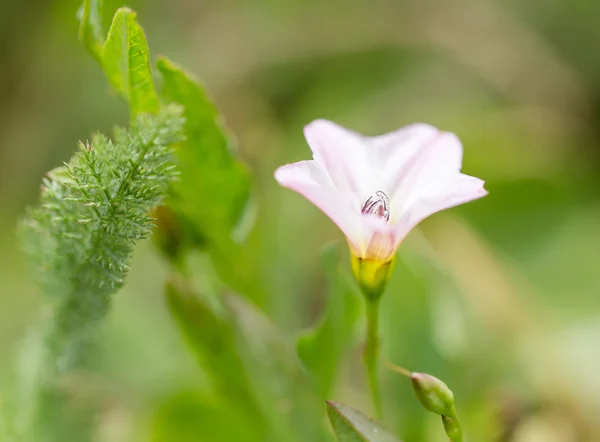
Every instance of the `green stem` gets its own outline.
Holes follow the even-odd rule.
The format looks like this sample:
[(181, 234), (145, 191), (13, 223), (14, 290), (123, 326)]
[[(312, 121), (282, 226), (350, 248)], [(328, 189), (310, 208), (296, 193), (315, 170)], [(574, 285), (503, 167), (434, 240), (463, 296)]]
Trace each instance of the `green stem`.
[(444, 427), (445, 431), (451, 442), (463, 442), (463, 435), (461, 427), (459, 422), (456, 416), (452, 417), (450, 416), (442, 416), (442, 420)]
[(380, 345), (379, 334), (379, 303), (380, 297), (376, 299), (365, 297), (366, 305), (366, 337), (363, 356), (363, 361), (365, 365), (366, 369), (369, 386), (372, 397), (375, 413), (377, 418), (382, 418), (382, 407), (379, 386), (378, 366)]

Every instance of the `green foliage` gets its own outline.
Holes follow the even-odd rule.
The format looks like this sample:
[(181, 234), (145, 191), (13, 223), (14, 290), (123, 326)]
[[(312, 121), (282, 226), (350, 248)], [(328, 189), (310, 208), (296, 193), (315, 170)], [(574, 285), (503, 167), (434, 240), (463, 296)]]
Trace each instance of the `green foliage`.
[(104, 32), (102, 26), (100, 12), (100, 2), (103, 0), (85, 0), (80, 10), (80, 19), (81, 23), (79, 31), (79, 36), (80, 40), (84, 46), (97, 60), (101, 62), (102, 42)]
[(259, 395), (261, 407), (269, 416), (272, 426), (285, 431), (286, 439), (301, 442), (307, 440), (317, 442), (331, 440), (322, 425), (322, 403), (315, 393), (313, 386), (308, 380), (289, 340), (266, 316), (263, 312), (242, 297), (228, 295), (224, 298), (227, 307), (235, 319), (238, 344), (238, 350)]
[(158, 116), (140, 115), (133, 122), (129, 131), (117, 129), (113, 140), (98, 134), (93, 137), (91, 143), (80, 143), (78, 151), (68, 164), (50, 172), (43, 182), (39, 206), (29, 210), (23, 226), (24, 247), (36, 268), (44, 292), (53, 302), (53, 316), (46, 326), (43, 349), (38, 361), (41, 366), (38, 392), (34, 387), (30, 401), (39, 405), (33, 409), (30, 419), (36, 440), (60, 440), (59, 433), (52, 433), (52, 422), (40, 426), (36, 422), (64, 418), (57, 410), (57, 394), (46, 390), (58, 376), (83, 365), (87, 362), (98, 326), (107, 313), (111, 297), (124, 283), (134, 245), (150, 234), (153, 224), (150, 213), (166, 195), (169, 184), (176, 176), (171, 145), (181, 139), (182, 123), (181, 110), (175, 105), (164, 109)]
[(250, 382), (236, 347), (234, 326), (223, 311), (215, 312), (206, 300), (195, 294), (183, 281), (173, 280), (167, 284), (166, 291), (167, 304), (172, 315), (178, 324), (190, 348), (202, 366), (211, 377), (216, 391), (227, 401), (238, 401), (240, 408), (254, 420), (256, 429), (262, 428), (262, 433), (266, 432), (265, 423), (258, 409), (253, 392), (249, 388)]
[(96, 134), (89, 143), (81, 143), (78, 151), (69, 163), (50, 172), (43, 182), (39, 206), (29, 210), (23, 225), (24, 248), (36, 266), (43, 291), (52, 301), (52, 315), (30, 340), (26, 365), (36, 368), (22, 372), (19, 396), (21, 431), (26, 439), (45, 441), (58, 441), (68, 438), (80, 441), (91, 440), (92, 414), (70, 406), (57, 382), (73, 370), (85, 367), (90, 362), (99, 326), (107, 313), (112, 295), (124, 284), (134, 246), (140, 240), (149, 236), (154, 226), (151, 212), (161, 203), (176, 175), (172, 146), (183, 139), (183, 120), (181, 108), (174, 104), (161, 108), (153, 83), (146, 40), (132, 10), (120, 8), (115, 15), (106, 40), (102, 43), (102, 33), (100, 0), (85, 1), (81, 13), (80, 40), (102, 65), (111, 84), (130, 104), (132, 117), (130, 130), (116, 129), (113, 140)]
[(153, 421), (151, 442), (160, 442), (239, 441), (255, 442), (267, 440), (262, 422), (250, 416), (245, 406), (236, 402), (224, 401), (221, 396), (217, 396), (193, 389), (188, 389), (170, 394), (159, 407)]
[[(247, 169), (235, 156), (235, 142), (223, 124), (222, 118), (198, 80), (167, 58), (161, 57), (156, 64), (162, 78), (161, 98), (166, 102), (174, 102), (183, 106), (185, 121), (185, 140), (176, 148), (181, 177), (171, 190), (168, 205), (159, 211), (159, 242), (171, 257), (179, 258), (178, 254), (186, 248), (207, 247), (226, 281), (240, 290), (249, 278), (249, 261), (238, 243), (244, 238), (252, 223), (250, 199), (250, 177)], [(105, 41), (100, 20), (103, 13), (100, 0), (86, 0), (81, 10), (80, 37), (83, 44), (100, 63), (112, 88), (129, 103), (132, 115), (142, 112), (157, 112), (159, 102), (152, 79), (149, 51), (144, 33), (137, 21), (135, 13), (127, 8), (120, 8), (115, 15)]]
[(399, 442), (399, 439), (383, 427), (377, 422), (367, 417), (360, 412), (340, 403), (334, 402), (327, 402), (327, 412), (332, 426), (339, 442)]
[(355, 285), (348, 274), (342, 272), (340, 266), (339, 247), (329, 247), (324, 254), (323, 261), (328, 281), (328, 298), (325, 310), (315, 326), (303, 332), (299, 337), (297, 343), (298, 354), (304, 365), (315, 380), (319, 392), (323, 398), (327, 398), (334, 386), (334, 382), (338, 374), (347, 351), (355, 341), (356, 325), (360, 312), (360, 298)]
[[(246, 298), (253, 289), (255, 304), (283, 329), (286, 342), (318, 317), (315, 327), (298, 340), (298, 354), (322, 398), (345, 400), (366, 412), (370, 408), (360, 365), (361, 342), (344, 341), (345, 302), (338, 307), (337, 287), (316, 253), (323, 241), (344, 238), (326, 218), (302, 198), (278, 188), (271, 175), (276, 166), (307, 157), (308, 150), (300, 128), (314, 118), (327, 118), (372, 136), (420, 120), (457, 133), (464, 145), (464, 172), (486, 179), (489, 198), (433, 216), (419, 226), (424, 242), (414, 242), (420, 232), (412, 232), (401, 246), (395, 271), (382, 302), (382, 356), (400, 364), (440, 375), (457, 394), (461, 421), (471, 441), (560, 439), (578, 436), (600, 441), (599, 352), (590, 351), (600, 342), (598, 257), (600, 214), (598, 153), (600, 70), (598, 24), (600, 1), (552, 1), (552, 13), (540, 13), (548, 3), (540, 0), (472, 3), (434, 0), (420, 9), (412, 2), (319, 2), (324, 9), (337, 7), (336, 14), (314, 14), (315, 2), (263, 2), (254, 8), (244, 1), (134, 1), (126, 4), (135, 9), (151, 44), (157, 44), (148, 60), (161, 105), (174, 99), (163, 86), (166, 77), (155, 63), (158, 48), (218, 89), (216, 96), (234, 113), (242, 146), (254, 165), (252, 195), (262, 204), (251, 240), (237, 247), (239, 223), (213, 225), (195, 218), (230, 200), (216, 185), (209, 207), (194, 190), (216, 179), (187, 141), (176, 150), (185, 170), (157, 216), (166, 247), (193, 279), (206, 280), (205, 270), (190, 265), (189, 247), (202, 247), (214, 261), (223, 261), (220, 278), (233, 287), (232, 274), (243, 272), (253, 279), (235, 284), (235, 292)], [(238, 349), (209, 347), (200, 366), (195, 368), (158, 292), (164, 287), (165, 264), (147, 242), (136, 251), (134, 268), (103, 331), (109, 340), (95, 340), (101, 360), (56, 380), (69, 397), (68, 407), (54, 407), (59, 416), (84, 415), (87, 398), (103, 405), (100, 413), (92, 414), (95, 442), (174, 441), (276, 441), (256, 403), (238, 392), (250, 391), (246, 361)], [(129, 98), (129, 59), (112, 64), (124, 91), (105, 92), (111, 85), (81, 61), (81, 51), (74, 46), (73, 2), (28, 1), (4, 2), (1, 17), (0, 100), (3, 128), (0, 134), (0, 340), (0, 390), (15, 385), (8, 360), (13, 350), (24, 348), (19, 335), (40, 312), (60, 303), (60, 296), (37, 297), (17, 251), (12, 230), (16, 213), (32, 198), (40, 168), (62, 163), (75, 135), (112, 125), (114, 99)], [(380, 371), (386, 421), (404, 441), (417, 442), (446, 440), (439, 419), (423, 410), (406, 379), (384, 370)], [(112, 18), (123, 0), (86, 0), (82, 13), (81, 41), (100, 63)], [(17, 376), (33, 379), (27, 388), (19, 384), (19, 395), (28, 398), (41, 366), (45, 371), (43, 334), (51, 332), (52, 315), (33, 333)], [(235, 319), (207, 300), (215, 320), (198, 328), (224, 346), (236, 344)], [(9, 434), (0, 433), (0, 441), (15, 442), (13, 416), (28, 413), (32, 402), (14, 400), (9, 391), (1, 391)], [(130, 28), (126, 19), (116, 23), (113, 34), (122, 36), (121, 56), (125, 55)], [(69, 424), (61, 440), (79, 442), (88, 438)], [(233, 354), (238, 382), (218, 359), (225, 359)], [(233, 221), (242, 213), (246, 200), (227, 209)], [(347, 357), (341, 357), (332, 342), (350, 345)], [(189, 106), (213, 106), (204, 94), (201, 104), (190, 101)], [(315, 408), (325, 419), (324, 403), (311, 401)], [(405, 259), (416, 252), (424, 263)], [(495, 47), (494, 58), (479, 48)], [(301, 414), (297, 427), (314, 415)], [(276, 405), (289, 410), (290, 398)], [(198, 84), (188, 72), (176, 67), (187, 78)], [(37, 442), (33, 436), (17, 442)]]
[[(298, 360), (282, 335), (266, 317), (242, 298), (231, 294), (213, 300), (196, 294), (181, 281), (173, 281), (167, 287), (167, 298), (170, 309), (198, 360), (211, 377), (219, 395), (225, 403), (234, 404), (247, 414), (243, 420), (252, 419), (259, 440), (298, 441), (310, 440), (315, 442), (330, 440), (321, 424), (319, 401), (301, 368)], [(227, 441), (227, 429), (223, 429), (222, 438)]]
[(136, 14), (131, 9), (124, 7), (119, 9), (115, 14), (106, 39), (102, 43), (102, 34), (100, 0), (86, 0), (83, 5), (80, 29), (80, 38), (83, 44), (100, 63), (109, 82), (116, 92), (120, 95), (129, 103), (132, 116), (142, 113), (157, 113), (160, 105), (155, 89), (149, 59), (149, 51), (145, 35), (137, 20)]
[(173, 106), (167, 108), (156, 117), (142, 115), (134, 121), (129, 132), (123, 129), (116, 129), (114, 140), (98, 134), (93, 137), (91, 143), (80, 143), (78, 153), (63, 167), (51, 171), (43, 181), (40, 205), (30, 210), (25, 224), (26, 248), (32, 259), (38, 263), (46, 293), (63, 300), (84, 288), (101, 294), (100, 299), (122, 286), (133, 246), (137, 241), (148, 236), (153, 225), (149, 212), (163, 199), (170, 183), (176, 175), (171, 145), (181, 139), (182, 118), (180, 108)]
[(185, 130), (186, 138), (177, 151), (181, 172), (181, 180), (174, 185), (169, 204), (176, 214), (194, 227), (196, 235), (200, 236), (212, 248), (226, 254), (232, 252), (232, 236), (236, 236), (236, 229), (241, 228), (238, 232), (237, 237), (244, 237), (244, 227), (240, 225), (250, 194), (250, 178), (246, 167), (234, 157), (235, 145), (233, 138), (226, 130), (220, 115), (198, 80), (171, 61), (163, 57), (158, 60), (157, 67), (163, 78), (161, 93), (165, 100), (178, 103), (183, 106), (186, 120)]
[(136, 115), (141, 112), (157, 113), (159, 106), (159, 102), (155, 90), (149, 60), (149, 51), (144, 33), (137, 21), (136, 14), (128, 8), (121, 8), (116, 13), (102, 49), (102, 62), (105, 73), (113, 88), (121, 94), (129, 103), (132, 115)]

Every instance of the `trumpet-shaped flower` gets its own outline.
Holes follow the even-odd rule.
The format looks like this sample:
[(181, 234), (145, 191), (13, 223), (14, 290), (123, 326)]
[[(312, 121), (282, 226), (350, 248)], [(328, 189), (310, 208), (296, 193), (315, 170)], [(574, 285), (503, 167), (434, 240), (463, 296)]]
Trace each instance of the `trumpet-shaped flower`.
[(345, 234), (354, 256), (360, 260), (383, 262), (391, 261), (397, 249), (405, 237), (420, 221), (436, 212), (474, 200), (487, 194), (480, 179), (460, 173), (463, 152), (461, 143), (456, 135), (425, 124), (413, 124), (381, 136), (369, 137), (358, 134), (327, 120), (317, 120), (305, 126), (304, 133), (313, 154), (313, 159), (285, 165), (276, 170), (275, 177), (280, 184), (304, 196), (326, 214)]

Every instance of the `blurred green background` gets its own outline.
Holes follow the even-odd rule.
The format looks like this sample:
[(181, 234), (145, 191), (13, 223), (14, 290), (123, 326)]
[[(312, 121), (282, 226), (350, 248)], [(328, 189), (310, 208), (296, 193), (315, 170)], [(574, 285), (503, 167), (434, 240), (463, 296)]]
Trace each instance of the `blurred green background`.
[[(127, 4), (136, 10), (154, 55), (164, 53), (201, 77), (238, 139), (241, 155), (252, 170), (257, 216), (247, 247), (255, 258), (254, 280), (261, 290), (254, 300), (291, 337), (315, 322), (329, 293), (321, 255), (325, 244), (344, 241), (328, 218), (299, 196), (277, 186), (271, 174), (278, 165), (310, 157), (302, 135), (302, 126), (316, 118), (328, 118), (364, 134), (377, 135), (420, 120), (457, 133), (464, 143), (464, 172), (485, 179), (489, 197), (433, 216), (412, 233), (399, 251), (399, 262), (383, 303), (384, 354), (394, 362), (439, 376), (453, 388), (465, 430), (472, 441), (559, 442), (600, 441), (600, 92), (600, 2), (589, 0), (501, 0), (349, 1), (137, 0)], [(77, 1), (24, 1), (1, 3), (0, 35), (0, 392), (14, 382), (15, 356), (31, 325), (39, 321), (46, 303), (31, 280), (14, 232), (25, 205), (36, 203), (41, 175), (71, 157), (78, 140), (127, 122), (127, 107), (111, 93), (100, 69), (77, 41)], [(217, 436), (197, 440), (200, 422), (229, 426), (236, 418), (221, 416), (208, 391), (206, 376), (196, 366), (166, 309), (162, 291), (167, 269), (148, 241), (138, 247), (127, 286), (117, 297), (105, 333), (103, 366), (83, 379), (85, 394), (102, 398), (99, 440), (114, 442), (143, 440), (170, 441), (219, 440)], [(419, 408), (405, 379), (391, 373), (385, 375), (386, 422), (408, 442), (445, 441), (439, 420)], [(332, 398), (366, 410), (357, 337)], [(105, 8), (112, 13), (122, 3), (110, 0)]]

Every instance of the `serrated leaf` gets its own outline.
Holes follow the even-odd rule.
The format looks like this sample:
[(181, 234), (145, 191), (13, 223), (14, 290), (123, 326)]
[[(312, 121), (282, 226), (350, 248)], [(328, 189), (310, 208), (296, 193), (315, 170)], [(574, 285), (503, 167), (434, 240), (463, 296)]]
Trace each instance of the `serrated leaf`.
[(233, 138), (227, 131), (217, 110), (198, 80), (171, 61), (161, 57), (156, 64), (163, 77), (162, 95), (166, 100), (181, 104), (184, 108), (186, 140), (181, 144), (177, 152), (179, 159), (181, 174), (179, 182), (175, 184), (173, 195), (170, 205), (180, 216), (185, 216), (195, 227), (200, 235), (217, 247), (226, 248), (239, 229), (250, 196), (250, 177), (247, 169), (233, 154), (235, 148)]
[(339, 442), (401, 442), (398, 438), (386, 429), (378, 422), (366, 416), (362, 413), (352, 408), (337, 402), (327, 402), (327, 412), (334, 431)]
[(160, 105), (153, 82), (149, 59), (149, 51), (145, 35), (137, 20), (136, 13), (127, 7), (119, 8), (114, 17), (101, 53), (101, 60), (104, 71), (112, 87), (129, 103), (132, 115), (136, 115), (140, 113), (155, 113), (159, 111)]
[[(185, 109), (187, 141), (177, 150), (179, 158), (180, 180), (173, 187), (168, 207), (157, 213), (160, 232), (158, 244), (176, 262), (181, 256), (181, 251), (191, 248), (207, 248), (223, 278), (230, 286), (244, 291), (246, 295), (255, 298), (259, 296), (252, 283), (252, 261), (240, 245), (253, 224), (255, 211), (250, 201), (250, 176), (245, 166), (235, 157), (233, 137), (227, 132), (215, 107), (198, 81), (171, 62), (163, 58), (157, 64), (164, 78), (163, 96), (167, 101), (181, 103)], [(112, 88), (129, 103), (132, 116), (141, 113), (156, 113), (161, 106), (153, 82), (146, 39), (133, 11), (127, 8), (120, 8), (114, 16), (106, 41), (102, 43), (101, 0), (85, 0), (80, 12), (80, 37), (83, 44), (101, 64)]]
[[(249, 206), (250, 186), (250, 175), (245, 165), (236, 158), (234, 137), (226, 130), (219, 112), (198, 80), (168, 59), (160, 58), (156, 64), (164, 79), (161, 92), (166, 100), (184, 105), (185, 126), (187, 139), (178, 150), (181, 172), (180, 183), (175, 187), (172, 205), (180, 218), (185, 211), (185, 224), (195, 224), (195, 235), (187, 235), (192, 243), (197, 244), (207, 240), (230, 252), (235, 247), (231, 244), (243, 239), (251, 223)], [(133, 115), (143, 112), (156, 113), (160, 105), (154, 86), (149, 60), (149, 51), (144, 32), (137, 21), (135, 12), (124, 6), (115, 13), (106, 41), (102, 42), (102, 33), (100, 0), (85, 0), (80, 12), (80, 38), (84, 46), (100, 61), (109, 82), (115, 91), (128, 101)]]
[(127, 7), (123, 7), (117, 10), (114, 16), (105, 41), (101, 19), (102, 13), (101, 0), (85, 0), (79, 12), (80, 20), (79, 36), (83, 45), (101, 65), (108, 80), (115, 91), (129, 103), (132, 117), (142, 113), (159, 113), (160, 103), (155, 88), (150, 63), (150, 55), (146, 37), (143, 30), (137, 21), (136, 13)]
[(350, 278), (342, 272), (339, 266), (339, 247), (330, 247), (323, 253), (323, 260), (329, 288), (329, 293), (326, 308), (316, 327), (303, 332), (299, 337), (297, 343), (298, 354), (304, 365), (315, 380), (321, 397), (327, 397), (330, 392), (346, 351), (353, 340), (355, 335), (355, 328), (360, 312), (360, 298), (356, 292), (355, 286)]

